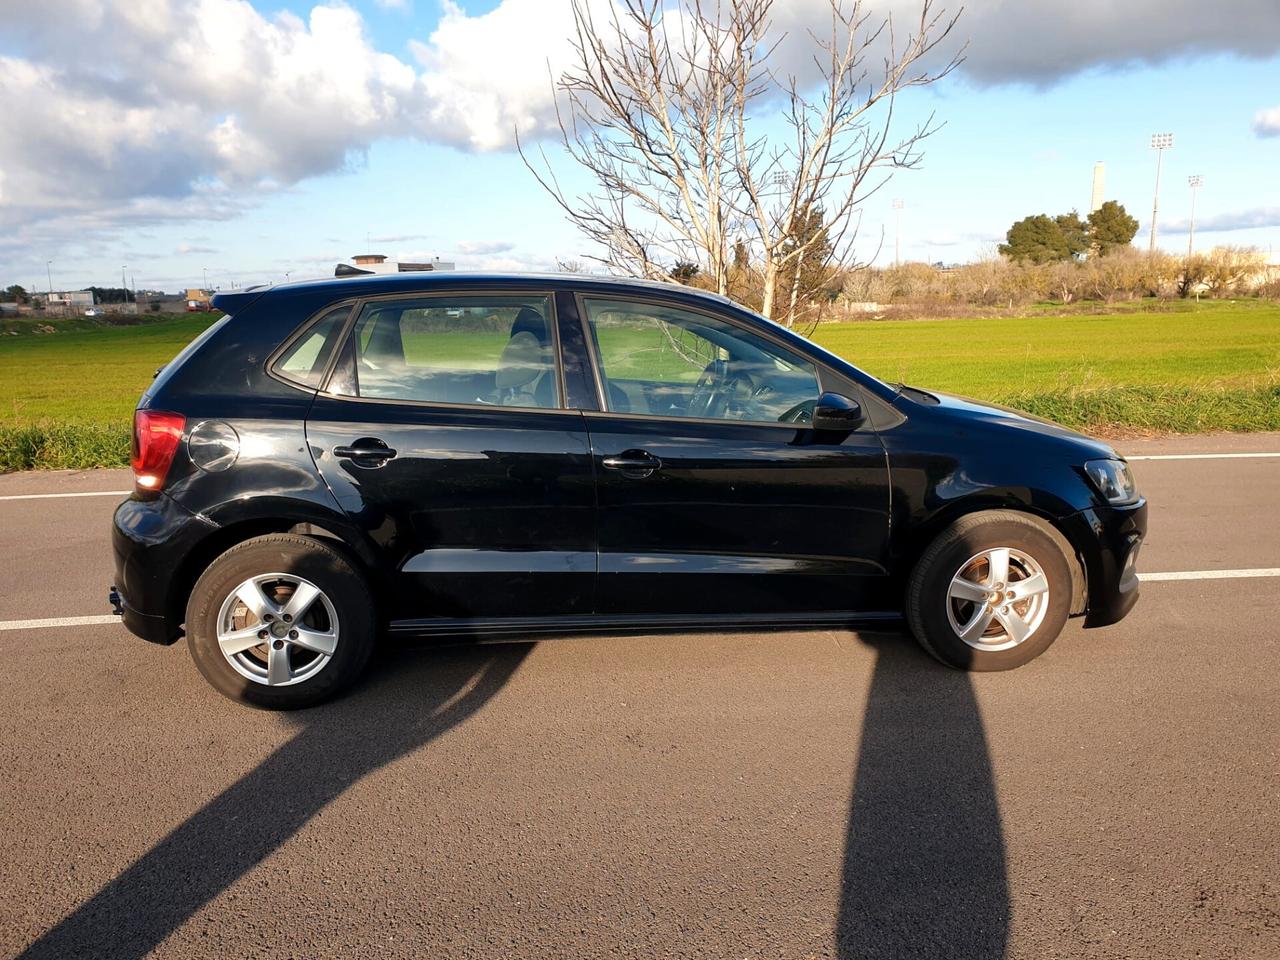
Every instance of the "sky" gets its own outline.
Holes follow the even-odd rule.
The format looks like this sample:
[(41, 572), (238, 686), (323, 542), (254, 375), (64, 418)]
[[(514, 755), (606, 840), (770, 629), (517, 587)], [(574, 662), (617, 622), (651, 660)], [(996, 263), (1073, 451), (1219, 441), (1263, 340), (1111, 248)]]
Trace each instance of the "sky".
[[(37, 290), (120, 284), (172, 291), (205, 283), (220, 288), (331, 274), (336, 262), (365, 251), (413, 260), (437, 257), (469, 270), (542, 270), (592, 253), (513, 152), (513, 130), (545, 147), (571, 189), (586, 183), (556, 152), (551, 77), (568, 65), (569, 0), (373, 0), (369, 2), (229, 0), (0, 0), (0, 287), (15, 283)], [(903, 97), (896, 114), (904, 129), (931, 113), (944, 125), (927, 143), (920, 169), (901, 172), (863, 205), (856, 253), (861, 260), (891, 263), (897, 227), (892, 202), (901, 199), (901, 257), (952, 263), (990, 254), (1014, 219), (1036, 213), (1087, 212), (1094, 162), (1106, 163), (1106, 198), (1118, 200), (1142, 223), (1137, 244), (1147, 244), (1156, 167), (1150, 134), (1169, 131), (1175, 142), (1163, 158), (1158, 244), (1173, 252), (1185, 252), (1193, 173), (1205, 178), (1196, 202), (1196, 248), (1222, 244), (1257, 246), (1280, 262), (1280, 4), (1273, 0), (970, 0), (957, 25), (951, 50), (965, 44), (963, 65), (941, 82)], [(774, 0), (778, 69), (806, 76), (808, 30), (821, 27), (828, 0)], [(919, 0), (864, 0), (871, 17), (918, 15)]]

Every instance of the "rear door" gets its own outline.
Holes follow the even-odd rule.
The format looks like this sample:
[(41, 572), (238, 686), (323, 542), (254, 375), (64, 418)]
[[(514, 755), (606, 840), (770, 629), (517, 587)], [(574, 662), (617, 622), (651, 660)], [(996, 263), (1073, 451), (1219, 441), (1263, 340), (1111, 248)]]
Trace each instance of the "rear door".
[(317, 466), (344, 510), (379, 544), (396, 581), (390, 618), (401, 620), (565, 615), (592, 612), (595, 569), (594, 494), (591, 460), (583, 416), (565, 408), (551, 296), (543, 292), (503, 293), (470, 292), (375, 299), (358, 305), (336, 364), (311, 409), (306, 431)]
[[(601, 614), (801, 614), (822, 611), (883, 611), (895, 605), (885, 594), (885, 556), (889, 527), (889, 489), (885, 451), (871, 427), (832, 436), (810, 429), (805, 422), (829, 375), (788, 347), (726, 316), (654, 301), (583, 296), (578, 303), (598, 378), (603, 411), (587, 413), (599, 502), (599, 575), (596, 606)], [(846, 393), (857, 389), (846, 382), (837, 386)]]

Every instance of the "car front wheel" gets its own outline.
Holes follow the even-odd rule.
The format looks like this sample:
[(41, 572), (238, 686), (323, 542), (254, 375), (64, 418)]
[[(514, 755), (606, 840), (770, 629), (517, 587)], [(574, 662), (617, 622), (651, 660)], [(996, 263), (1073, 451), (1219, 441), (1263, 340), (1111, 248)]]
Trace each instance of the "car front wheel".
[(1057, 541), (1036, 518), (1010, 511), (988, 511), (963, 517), (938, 536), (919, 559), (908, 585), (906, 614), (912, 632), (927, 651), (950, 667), (978, 671), (1008, 670), (1021, 665), (1042, 654), (1058, 636), (1070, 615), (1072, 582), (1069, 562)]
[(363, 576), (341, 551), (317, 539), (289, 534), (260, 536), (236, 545), (218, 557), (197, 581), (187, 607), (188, 646), (198, 669), (215, 688), (231, 699), (271, 709), (290, 709), (312, 705), (332, 696), (353, 682), (367, 665), (375, 635), (374, 605)]

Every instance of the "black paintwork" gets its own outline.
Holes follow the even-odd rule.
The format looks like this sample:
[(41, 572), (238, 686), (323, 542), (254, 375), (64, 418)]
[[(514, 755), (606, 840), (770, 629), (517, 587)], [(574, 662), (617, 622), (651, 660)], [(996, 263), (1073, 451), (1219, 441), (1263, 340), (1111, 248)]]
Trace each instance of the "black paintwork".
[[(194, 465), (181, 445), (161, 494), (135, 495), (116, 511), (113, 537), (125, 624), (143, 638), (165, 644), (180, 636), (187, 593), (205, 566), (227, 546), (261, 533), (300, 528), (340, 539), (368, 571), (384, 617), (395, 632), (518, 635), (546, 632), (872, 622), (899, 614), (910, 565), (935, 535), (965, 512), (998, 507), (1028, 511), (1054, 524), (1078, 554), (1080, 591), (1075, 607), (1092, 626), (1116, 621), (1137, 601), (1137, 577), (1122, 572), (1124, 557), (1145, 531), (1145, 502), (1116, 508), (1101, 500), (1081, 469), (1086, 460), (1116, 456), (1108, 445), (1013, 411), (882, 383), (819, 347), (721, 298), (686, 288), (601, 278), (427, 273), (318, 281), (218, 296), (214, 304), (234, 315), (160, 373), (139, 406), (183, 413), (189, 430), (206, 418), (227, 421), (240, 434), (241, 453), (231, 469), (210, 474)], [(306, 322), (338, 304), (383, 296), (453, 291), (538, 293), (553, 296), (560, 394), (567, 410), (541, 410), (357, 400), (303, 389), (268, 372), (269, 358)], [(777, 341), (815, 362), (833, 420), (820, 411), (820, 426), (860, 412), (855, 429), (823, 430), (801, 423), (751, 423), (606, 413), (579, 312), (580, 295), (642, 298), (715, 314)], [(378, 443), (396, 452), (391, 458), (352, 456)]]

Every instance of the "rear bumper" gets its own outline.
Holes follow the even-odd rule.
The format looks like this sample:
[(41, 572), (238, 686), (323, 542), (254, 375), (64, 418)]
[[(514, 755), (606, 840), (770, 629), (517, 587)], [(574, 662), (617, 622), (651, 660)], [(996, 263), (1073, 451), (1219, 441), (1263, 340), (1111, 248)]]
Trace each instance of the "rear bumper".
[(1091, 628), (1113, 624), (1124, 618), (1137, 602), (1140, 591), (1137, 567), (1139, 552), (1147, 531), (1147, 505), (1144, 498), (1132, 505), (1099, 507), (1084, 510), (1072, 515), (1064, 523), (1069, 537), (1080, 550), (1086, 567), (1088, 600), (1084, 626)]
[(181, 636), (182, 611), (169, 609), (173, 583), (191, 546), (216, 526), (184, 509), (166, 495), (151, 500), (126, 500), (117, 508), (113, 520), (112, 540), (115, 564), (115, 584), (123, 623), (132, 633), (147, 641), (160, 644), (171, 644)]
[(135, 610), (122, 600), (121, 607), (121, 621), (126, 628), (137, 637), (152, 643), (164, 645), (172, 644), (180, 635), (180, 628), (170, 625), (164, 616), (148, 615)]

